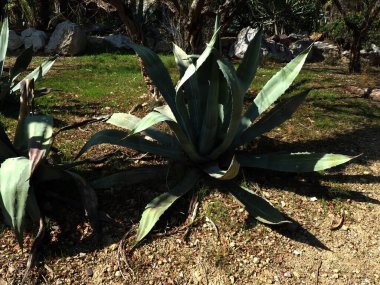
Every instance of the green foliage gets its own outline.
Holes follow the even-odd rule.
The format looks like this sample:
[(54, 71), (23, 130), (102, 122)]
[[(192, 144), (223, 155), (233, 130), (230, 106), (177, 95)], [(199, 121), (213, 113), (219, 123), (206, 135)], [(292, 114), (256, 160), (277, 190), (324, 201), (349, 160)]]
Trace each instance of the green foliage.
[[(1, 83), (0, 104), (3, 104), (6, 97), (20, 89), (20, 82), (16, 80), (19, 75), (26, 70), (32, 60), (33, 52), (32, 48), (25, 49), (22, 54), (18, 56), (14, 65), (10, 70), (7, 76), (3, 75), (3, 71), (6, 55), (8, 44), (9, 31), (8, 22), (8, 18), (6, 17), (3, 22), (0, 34), (0, 77)], [(34, 81), (40, 80), (50, 69), (56, 60), (57, 56), (55, 56), (45, 61), (30, 73), (26, 75), (24, 79), (34, 79)]]
[[(326, 24), (320, 28), (320, 31), (324, 33), (327, 37), (334, 41), (341, 46), (346, 49), (348, 49), (351, 43), (352, 39), (352, 31), (348, 29), (342, 17), (338, 17), (338, 18)], [(380, 19), (375, 19), (369, 31), (368, 32), (368, 36), (363, 39), (363, 48), (369, 49), (371, 44), (380, 45), (380, 37), (379, 33), (380, 25)], [(360, 27), (366, 19), (364, 18), (364, 14), (359, 11), (348, 13), (348, 17), (351, 22)]]
[[(202, 55), (196, 56), (189, 56), (180, 47), (174, 46), (174, 54), (180, 75), (180, 81), (174, 86), (166, 69), (158, 56), (147, 48), (133, 44), (130, 45), (142, 59), (146, 70), (168, 104), (157, 108), (142, 119), (126, 114), (113, 114), (107, 122), (127, 130), (104, 130), (94, 135), (80, 151), (80, 155), (96, 144), (108, 143), (135, 148), (140, 151), (149, 152), (182, 162), (188, 168), (182, 180), (178, 185), (154, 199), (145, 209), (139, 226), (136, 244), (146, 236), (163, 213), (177, 199), (191, 189), (202, 174), (220, 180), (232, 180), (238, 175), (240, 166), (265, 168), (280, 171), (297, 172), (320, 171), (350, 161), (352, 157), (342, 155), (314, 153), (282, 154), (274, 153), (260, 155), (235, 153), (241, 146), (276, 127), (290, 117), (307, 94), (296, 95), (277, 105), (270, 111), (265, 113), (270, 107), (290, 86), (300, 72), (311, 48), (308, 48), (271, 78), (244, 113), (243, 102), (244, 96), (257, 71), (260, 49), (261, 33), (252, 41), (243, 60), (235, 71), (233, 65), (221, 56), (219, 48), (219, 30), (217, 29)], [(265, 200), (249, 190), (235, 185), (229, 185), (230, 192), (245, 205), (246, 209), (259, 221), (269, 224), (279, 224), (287, 222), (279, 212)], [(173, 133), (166, 133), (152, 126), (165, 121)], [(122, 175), (114, 176), (106, 181), (120, 184), (129, 182)]]

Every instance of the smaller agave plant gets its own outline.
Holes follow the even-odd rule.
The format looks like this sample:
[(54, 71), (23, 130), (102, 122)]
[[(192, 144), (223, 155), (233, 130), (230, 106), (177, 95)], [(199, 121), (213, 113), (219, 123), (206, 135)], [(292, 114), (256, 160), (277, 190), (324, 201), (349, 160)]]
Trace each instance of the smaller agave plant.
[[(9, 32), (8, 18), (6, 16), (3, 21), (1, 30), (0, 35), (0, 74), (1, 82), (0, 103), (4, 103), (5, 98), (10, 94), (20, 90), (20, 82), (22, 81), (17, 81), (17, 77), (26, 70), (32, 60), (33, 52), (32, 48), (25, 49), (17, 58), (12, 68), (7, 76), (3, 76), (4, 65), (8, 46)], [(29, 80), (34, 79), (34, 81), (40, 80), (50, 69), (53, 65), (57, 57), (57, 55), (46, 60), (40, 65), (27, 75), (23, 78)], [(42, 89), (40, 94), (43, 94)]]
[[(174, 45), (174, 54), (181, 79), (175, 87), (169, 74), (161, 60), (154, 52), (140, 45), (130, 44), (144, 64), (146, 70), (166, 102), (165, 106), (158, 107), (141, 119), (129, 114), (115, 113), (108, 119), (108, 123), (127, 130), (103, 130), (93, 135), (80, 151), (79, 156), (94, 145), (106, 143), (127, 147), (140, 151), (159, 155), (178, 162), (187, 168), (180, 182), (168, 191), (155, 198), (146, 206), (139, 224), (135, 245), (141, 241), (151, 230), (164, 212), (179, 198), (195, 186), (201, 177), (205, 175), (217, 180), (231, 180), (237, 176), (241, 167), (253, 167), (295, 173), (319, 171), (348, 162), (353, 157), (337, 154), (311, 153), (275, 153), (261, 154), (243, 153), (241, 147), (281, 124), (290, 117), (305, 98), (306, 94), (300, 94), (283, 100), (265, 113), (290, 86), (299, 73), (307, 57), (311, 47), (302, 52), (269, 80), (248, 108), (244, 111), (243, 100), (246, 92), (255, 76), (259, 63), (262, 32), (260, 31), (251, 42), (243, 59), (237, 69), (221, 55), (220, 48), (219, 32), (218, 28), (202, 54), (198, 56), (188, 55), (180, 48)], [(251, 215), (261, 222), (274, 225), (288, 222), (279, 211), (266, 200), (249, 189), (235, 185), (230, 187), (229, 192), (240, 201)], [(136, 182), (141, 178), (155, 177), (155, 170), (133, 169), (125, 173), (118, 173), (97, 180), (92, 184), (96, 188), (105, 188), (117, 184), (128, 184), (130, 179)], [(172, 132), (164, 132), (153, 126), (164, 121)]]
[(2, 211), (5, 222), (13, 228), (20, 246), (23, 247), (23, 233), (26, 217), (29, 216), (33, 222), (39, 224), (40, 228), (36, 240), (41, 240), (45, 230), (44, 221), (44, 215), (40, 209), (41, 202), (36, 194), (42, 192), (42, 187), (47, 185), (51, 189), (56, 184), (48, 184), (57, 181), (67, 181), (71, 180), (79, 192), (84, 204), (85, 209), (95, 230), (97, 226), (97, 202), (95, 194), (92, 189), (82, 177), (62, 167), (52, 165), (47, 160), (54, 138), (53, 131), (53, 117), (49, 115), (34, 115), (32, 106), (34, 87), (34, 80), (23, 80), (20, 85), (21, 96), (20, 97), (20, 109), (13, 144), (2, 126), (0, 130), (0, 207)]

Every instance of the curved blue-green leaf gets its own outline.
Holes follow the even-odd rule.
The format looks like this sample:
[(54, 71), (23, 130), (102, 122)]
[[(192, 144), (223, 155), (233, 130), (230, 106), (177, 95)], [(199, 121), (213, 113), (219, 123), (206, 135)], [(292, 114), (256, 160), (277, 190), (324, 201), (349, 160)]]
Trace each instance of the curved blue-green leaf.
[(227, 82), (228, 87), (231, 92), (231, 99), (230, 104), (232, 104), (230, 119), (226, 133), (224, 139), (220, 145), (213, 150), (209, 157), (212, 159), (216, 159), (218, 157), (229, 148), (235, 137), (239, 128), (241, 116), (243, 105), (243, 100), (244, 92), (234, 69), (232, 65), (223, 58), (219, 58), (217, 61), (218, 65), (224, 76)]
[(175, 135), (179, 143), (184, 151), (189, 157), (192, 161), (198, 161), (200, 162), (205, 160), (197, 151), (194, 146), (194, 145), (188, 138), (181, 128), (174, 119), (175, 119), (173, 114), (171, 113), (171, 109), (166, 105), (163, 106), (155, 108), (155, 112), (156, 111), (168, 117), (168, 119), (166, 122), (171, 129)]
[(175, 90), (170, 76), (166, 68), (162, 62), (158, 55), (149, 49), (140, 45), (129, 43), (129, 45), (143, 61), (144, 68), (163, 97), (172, 110), (175, 110)]
[(40, 158), (47, 156), (52, 142), (53, 128), (53, 117), (49, 115), (38, 115), (36, 116), (27, 116), (23, 122), (21, 128), (17, 128), (17, 131), (15, 135), (14, 145), (17, 150), (21, 153), (26, 155), (29, 149), (33, 154), (40, 156)]
[(285, 219), (281, 212), (271, 205), (271, 203), (262, 197), (261, 197), (252, 191), (244, 187), (239, 186), (232, 183), (228, 189), (228, 190), (239, 202), (243, 204), (250, 215), (259, 221), (266, 224), (273, 225), (277, 225), (291, 222)]
[[(46, 60), (29, 74), (23, 78), (23, 80), (27, 79), (32, 80), (30, 79), (34, 79), (34, 81), (38, 81), (38, 80), (42, 79), (42, 77), (46, 75), (46, 73), (50, 70), (58, 56), (53, 56), (55, 57), (50, 58), (47, 60)], [(19, 82), (11, 88), (11, 92), (14, 92), (20, 89), (20, 83), (21, 81)]]
[(286, 172), (294, 172), (298, 173), (307, 172), (320, 171), (334, 167), (345, 163), (356, 157), (338, 154), (312, 153), (303, 152), (305, 153), (276, 153), (259, 155), (245, 154), (241, 154), (237, 155), (237, 159), (242, 167), (253, 167)]
[[(181, 94), (181, 90), (177, 90), (176, 99), (177, 104), (177, 108), (184, 110), (185, 100), (186, 99), (188, 103), (188, 110), (189, 120), (191, 121), (192, 129), (193, 140), (196, 140), (199, 134), (201, 127), (202, 118), (200, 106), (200, 93), (197, 73), (194, 73), (189, 79), (188, 81), (183, 84), (184, 94)], [(181, 48), (174, 44), (173, 52), (177, 66), (179, 70), (180, 74), (181, 79), (189, 66), (195, 63), (195, 58), (186, 54)]]
[(8, 19), (9, 18), (5, 17), (2, 24), (2, 28), (0, 34), (0, 75), (2, 75), (3, 71), (4, 64), (7, 50), (8, 44), (9, 32)]
[(171, 120), (169, 117), (161, 113), (154, 111), (149, 113), (138, 122), (131, 131), (131, 134), (135, 134), (144, 131), (149, 128), (159, 123)]
[[(136, 125), (141, 121), (141, 119), (131, 114), (123, 113), (114, 113), (106, 122), (113, 125), (130, 131), (131, 130), (135, 129)], [(153, 127), (148, 127), (150, 128), (145, 129), (143, 133), (160, 143), (168, 145), (177, 144), (177, 140), (173, 136), (166, 133), (158, 129)]]
[(161, 145), (155, 142), (150, 141), (143, 138), (139, 136), (129, 136), (129, 133), (127, 132), (116, 130), (102, 130), (92, 136), (86, 143), (82, 148), (76, 157), (77, 158), (93, 146), (101, 144), (109, 144), (121, 146), (131, 148), (143, 152), (148, 152), (154, 154), (159, 155), (176, 160), (182, 160), (185, 158), (183, 153), (181, 149), (176, 148), (172, 146)]
[(130, 169), (123, 171), (104, 177), (95, 180), (90, 184), (96, 189), (105, 189), (113, 187), (118, 187), (132, 185), (140, 183), (146, 181), (156, 181), (165, 179), (168, 169), (163, 167), (151, 167), (147, 168), (140, 168)]
[(15, 158), (9, 158), (2, 163), (0, 169), (0, 190), (3, 209), (3, 214), (7, 222), (11, 225), (15, 232), (18, 241), (21, 247), (23, 242), (23, 225), (30, 184), (30, 163), (28, 159), (24, 157), (19, 157)]
[(247, 91), (251, 83), (255, 76), (258, 67), (260, 62), (260, 56), (262, 36), (262, 29), (260, 29), (249, 44), (247, 49), (241, 62), (236, 72), (237, 76), (240, 80), (244, 93)]
[(161, 216), (176, 200), (191, 190), (198, 181), (201, 175), (200, 171), (196, 169), (189, 169), (181, 181), (175, 187), (153, 199), (146, 207), (142, 215), (137, 232), (137, 235), (134, 247), (150, 232)]
[(278, 104), (258, 121), (245, 130), (237, 140), (234, 146), (239, 146), (249, 142), (253, 140), (257, 137), (277, 127), (290, 118), (304, 100), (310, 90), (308, 90), (284, 100)]
[(210, 70), (208, 76), (210, 82), (208, 92), (209, 93), (203, 94), (204, 97), (207, 94), (207, 98), (205, 112), (203, 116), (201, 131), (198, 140), (198, 148), (201, 155), (207, 155), (210, 151), (214, 149), (217, 135), (218, 126), (219, 110), (220, 76), (220, 72), (218, 68), (218, 64), (215, 59), (216, 55), (212, 54), (210, 56)]
[(173, 43), (173, 53), (178, 70), (179, 70), (180, 76), (181, 77), (183, 76), (187, 69), (191, 64), (193, 64), (194, 59), (190, 56), (182, 49), (180, 47)]
[(221, 169), (217, 162), (216, 162), (206, 165), (203, 169), (208, 175), (214, 178), (221, 180), (230, 180), (234, 178), (238, 175), (240, 168), (240, 164), (239, 164), (234, 156), (232, 159), (230, 164), (227, 170)]
[(253, 121), (262, 113), (270, 107), (290, 86), (298, 75), (301, 70), (312, 47), (312, 45), (306, 49), (290, 62), (270, 79), (259, 93), (252, 104), (245, 113), (241, 121), (241, 131), (243, 131), (250, 126)]
[(219, 32), (219, 28), (213, 35), (212, 38), (209, 43), (208, 43), (206, 48), (201, 55), (200, 55), (195, 64), (191, 64), (187, 69), (180, 81), (177, 85), (176, 90), (178, 92), (182, 86), (189, 78), (193, 76), (193, 75), (203, 64), (209, 57), (214, 49), (217, 42)]

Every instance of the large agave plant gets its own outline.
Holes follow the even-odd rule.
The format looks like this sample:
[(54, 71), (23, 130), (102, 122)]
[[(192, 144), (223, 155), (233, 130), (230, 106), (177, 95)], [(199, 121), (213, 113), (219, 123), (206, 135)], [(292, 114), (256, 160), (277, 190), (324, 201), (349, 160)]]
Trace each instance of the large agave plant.
[[(311, 47), (305, 50), (270, 79), (246, 110), (243, 107), (243, 98), (253, 79), (259, 64), (261, 37), (260, 31), (252, 41), (244, 57), (237, 69), (220, 54), (219, 43), (219, 34), (217, 30), (203, 52), (200, 56), (187, 55), (179, 46), (174, 46), (174, 54), (180, 75), (180, 80), (175, 87), (168, 72), (158, 56), (150, 50), (140, 45), (129, 44), (142, 60), (147, 71), (167, 103), (140, 119), (130, 114), (118, 113), (114, 114), (108, 119), (108, 123), (127, 130), (103, 130), (93, 135), (81, 150), (80, 155), (95, 145), (105, 143), (128, 147), (144, 152), (148, 152), (181, 162), (188, 168), (179, 184), (152, 200), (146, 207), (141, 218), (137, 234), (136, 244), (148, 234), (164, 212), (180, 197), (194, 187), (201, 176), (205, 174), (215, 179), (230, 180), (236, 177), (241, 167), (253, 167), (290, 172), (307, 172), (323, 170), (349, 161), (353, 157), (337, 154), (311, 153), (306, 152), (298, 153), (241, 154), (236, 152), (240, 147), (284, 122), (288, 119), (305, 98), (306, 94), (297, 95), (282, 101), (268, 112), (264, 113), (290, 86), (299, 73), (307, 57)], [(248, 189), (236, 186), (230, 188), (231, 194), (235, 196), (257, 220), (269, 224), (279, 224), (287, 222), (279, 211), (263, 198)], [(118, 173), (95, 181), (93, 185), (98, 188), (105, 188), (117, 184), (127, 184), (129, 178), (135, 182), (142, 178), (155, 177), (154, 170), (137, 169), (124, 173)], [(167, 133), (152, 126), (163, 121), (170, 127), (171, 132)]]
[[(3, 76), (3, 72), (6, 55), (8, 44), (9, 32), (8, 19), (6, 16), (3, 21), (1, 30), (0, 35), (0, 72), (1, 84), (0, 103), (3, 103), (4, 99), (10, 94), (19, 90), (21, 81), (17, 81), (17, 77), (26, 70), (32, 60), (33, 52), (32, 48), (29, 48), (23, 51), (17, 58), (14, 65), (7, 76)], [(29, 80), (34, 79), (34, 81), (40, 80), (50, 69), (53, 65), (57, 57), (55, 56), (46, 60), (40, 65), (27, 75), (23, 78)]]

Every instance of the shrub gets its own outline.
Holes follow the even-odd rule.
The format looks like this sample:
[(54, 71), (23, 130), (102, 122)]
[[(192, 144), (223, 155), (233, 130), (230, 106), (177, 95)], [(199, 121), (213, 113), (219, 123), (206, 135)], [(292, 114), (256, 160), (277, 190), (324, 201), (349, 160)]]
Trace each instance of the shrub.
[[(8, 22), (8, 17), (3, 20), (2, 28), (0, 34), (0, 74), (1, 82), (0, 103), (3, 104), (6, 97), (10, 94), (19, 90), (20, 88), (20, 83), (16, 80), (19, 75), (26, 70), (32, 60), (33, 52), (32, 48), (26, 49), (16, 60), (15, 64), (10, 70), (9, 74), (6, 76), (3, 75), (3, 72), (6, 55), (8, 44), (9, 31)], [(40, 80), (50, 69), (56, 60), (57, 56), (55, 56), (45, 61), (25, 77), (24, 79), (34, 79), (34, 81)]]
[[(141, 119), (129, 114), (117, 113), (112, 115), (107, 122), (127, 130), (103, 130), (93, 135), (81, 150), (78, 157), (94, 145), (106, 143), (132, 148), (144, 152), (149, 152), (179, 162), (187, 169), (179, 183), (167, 192), (160, 195), (151, 201), (144, 210), (137, 233), (136, 244), (148, 234), (163, 213), (179, 198), (195, 186), (201, 177), (205, 175), (217, 180), (231, 180), (238, 175), (240, 167), (253, 167), (290, 172), (306, 172), (323, 170), (350, 161), (352, 157), (336, 154), (310, 153), (285, 153), (251, 154), (238, 151), (240, 147), (281, 124), (290, 117), (306, 96), (306, 92), (281, 101), (268, 112), (263, 114), (290, 86), (300, 71), (306, 59), (311, 47), (304, 51), (269, 80), (245, 112), (243, 114), (243, 102), (244, 96), (254, 77), (259, 64), (261, 32), (252, 40), (242, 61), (236, 71), (233, 65), (221, 56), (218, 28), (202, 54), (198, 56), (188, 55), (178, 46), (174, 46), (174, 54), (181, 79), (175, 88), (168, 72), (157, 55), (145, 47), (133, 44), (129, 44), (144, 62), (144, 66), (165, 100), (167, 104), (158, 108)], [(287, 222), (279, 211), (263, 198), (246, 188), (231, 184), (229, 190), (232, 195), (236, 197), (257, 220), (269, 224), (279, 224)], [(155, 177), (154, 170), (147, 170), (142, 174), (143, 170), (139, 169), (123, 173), (118, 173), (95, 181), (93, 185), (98, 188), (109, 187), (116, 184), (127, 184), (129, 179), (137, 180)], [(165, 121), (173, 132), (167, 133), (152, 126)]]

